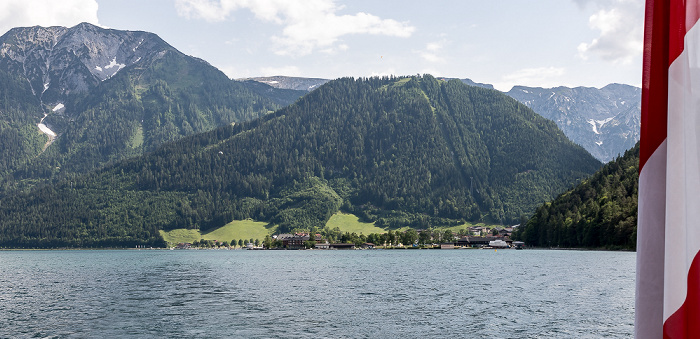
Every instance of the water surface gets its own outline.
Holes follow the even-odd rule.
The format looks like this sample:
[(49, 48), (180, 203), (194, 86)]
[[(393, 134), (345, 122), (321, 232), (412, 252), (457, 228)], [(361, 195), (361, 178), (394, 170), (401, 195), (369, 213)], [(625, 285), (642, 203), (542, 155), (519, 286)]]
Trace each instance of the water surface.
[(317, 251), (233, 251), (102, 250), (98, 251), (0, 251), (0, 337), (76, 338), (93, 337), (200, 337), (305, 338), (478, 337), (485, 338), (602, 338), (627, 338), (633, 335), (635, 253), (625, 252), (510, 250), (415, 250)]

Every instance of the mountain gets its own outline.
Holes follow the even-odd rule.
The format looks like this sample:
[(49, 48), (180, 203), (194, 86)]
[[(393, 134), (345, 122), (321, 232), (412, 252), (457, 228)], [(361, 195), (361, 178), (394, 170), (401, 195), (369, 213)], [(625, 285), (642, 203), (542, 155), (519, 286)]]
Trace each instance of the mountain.
[(237, 79), (241, 81), (252, 81), (262, 83), (280, 89), (288, 89), (302, 91), (310, 91), (315, 89), (329, 81), (328, 79), (295, 77), (281, 76), (271, 76), (269, 77), (258, 77)]
[[(600, 89), (588, 87), (570, 88), (566, 87), (546, 88), (515, 86), (506, 94), (526, 105), (542, 116), (555, 122), (572, 141), (582, 146), (600, 161), (607, 162), (631, 148), (639, 139), (641, 100), (641, 89), (632, 86), (616, 84), (610, 84)], [(329, 80), (325, 79), (275, 76), (240, 79), (244, 81), (264, 83), (277, 88), (311, 91)], [(475, 82), (470, 79), (439, 77), (438, 79), (446, 81), (456, 79), (468, 85), (490, 89), (494, 89), (493, 85)]]
[(92, 173), (0, 200), (0, 246), (30, 247), (162, 244), (158, 231), (180, 228), (213, 229), (234, 220), (250, 218), (271, 223), (281, 231), (322, 226), (339, 209), (355, 214), (382, 227), (395, 228), (409, 226), (424, 228), (434, 225), (458, 225), (466, 220), (511, 223), (530, 213), (535, 207), (599, 169), (601, 164), (587, 152), (567, 139), (555, 124), (498, 91), (468, 86), (456, 80), (447, 82), (426, 76), (406, 78), (339, 79), (325, 84), (289, 106), (255, 120), (227, 126), (161, 146), (153, 153), (123, 161)]
[(637, 204), (638, 186), (639, 142), (622, 156), (607, 164), (595, 174), (572, 189), (562, 194), (552, 201), (541, 205), (532, 217), (516, 236), (531, 246), (550, 247), (592, 247), (621, 248), (633, 250), (636, 246)]
[(455, 79), (459, 80), (464, 83), (470, 86), (475, 86), (490, 89), (494, 89), (493, 85), (489, 84), (481, 83), (474, 82), (473, 80), (466, 78), (462, 79), (454, 78), (446, 78), (442, 77), (438, 79), (447, 81)]
[(12, 147), (2, 150), (3, 160), (0, 164), (0, 184), (5, 190), (33, 184), (39, 181), (85, 172), (112, 162), (153, 150), (163, 143), (196, 133), (207, 131), (229, 123), (250, 120), (269, 113), (294, 101), (306, 92), (276, 89), (262, 84), (249, 84), (228, 79), (224, 74), (204, 61), (183, 54), (152, 33), (106, 29), (85, 23), (72, 27), (40, 27), (14, 28), (0, 38), (0, 134), (13, 141)]
[(559, 87), (546, 89), (520, 86), (513, 87), (507, 94), (531, 108), (536, 112), (546, 118), (553, 120), (571, 140), (582, 146), (598, 159), (605, 162), (609, 161), (633, 147), (639, 139), (641, 100), (641, 90), (636, 87), (618, 84), (610, 84), (600, 89), (585, 87), (570, 88), (566, 87)]

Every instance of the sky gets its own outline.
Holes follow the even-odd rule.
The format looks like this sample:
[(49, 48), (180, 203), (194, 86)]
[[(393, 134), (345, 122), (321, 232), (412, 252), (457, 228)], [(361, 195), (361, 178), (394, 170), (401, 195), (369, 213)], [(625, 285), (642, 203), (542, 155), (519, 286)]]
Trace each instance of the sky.
[(644, 8), (644, 0), (429, 0), (72, 0), (0, 0), (0, 35), (14, 27), (59, 25), (69, 27), (87, 21), (106, 28), (148, 31), (156, 34), (182, 52), (205, 60), (233, 78), (280, 75), (325, 78), (428, 74), (439, 77), (468, 78), (478, 82), (492, 84), (499, 90), (507, 91), (514, 85), (538, 87), (581, 86), (600, 88), (610, 83), (641, 85)]

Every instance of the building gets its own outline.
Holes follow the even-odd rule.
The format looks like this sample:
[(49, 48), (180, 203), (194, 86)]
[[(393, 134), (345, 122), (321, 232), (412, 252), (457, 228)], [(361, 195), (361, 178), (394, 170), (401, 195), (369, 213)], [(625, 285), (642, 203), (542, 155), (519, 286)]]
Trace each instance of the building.
[(457, 241), (457, 245), (464, 247), (481, 247), (488, 246), (489, 242), (493, 241), (498, 238), (493, 236), (481, 237), (469, 236), (465, 236)]
[(305, 242), (309, 240), (311, 238), (307, 235), (300, 236), (298, 235), (294, 235), (296, 236), (287, 237), (283, 238), (282, 241), (283, 247), (289, 249), (301, 249), (305, 248)]
[(334, 244), (330, 244), (330, 249), (355, 249), (355, 245), (351, 243), (338, 243)]
[(322, 242), (324, 243), (318, 242), (314, 245), (314, 249), (328, 249), (330, 248), (330, 244), (327, 242)]

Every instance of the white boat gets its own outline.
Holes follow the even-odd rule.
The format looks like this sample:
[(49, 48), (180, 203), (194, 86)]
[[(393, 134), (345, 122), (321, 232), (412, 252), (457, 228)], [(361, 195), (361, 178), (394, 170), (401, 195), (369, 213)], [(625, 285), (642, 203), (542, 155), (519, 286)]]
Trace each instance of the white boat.
[(493, 248), (507, 248), (508, 246), (508, 244), (504, 241), (499, 239), (497, 240), (491, 241), (489, 242), (489, 246)]

